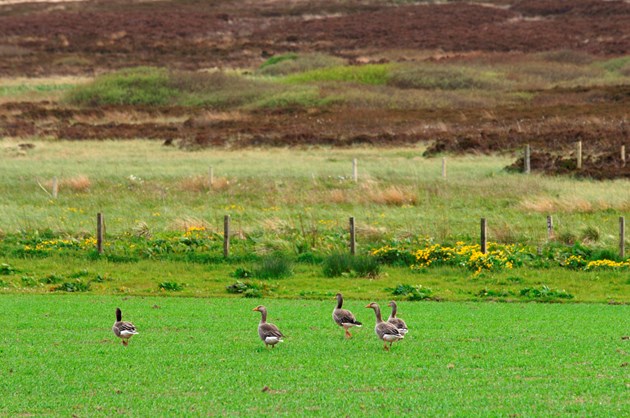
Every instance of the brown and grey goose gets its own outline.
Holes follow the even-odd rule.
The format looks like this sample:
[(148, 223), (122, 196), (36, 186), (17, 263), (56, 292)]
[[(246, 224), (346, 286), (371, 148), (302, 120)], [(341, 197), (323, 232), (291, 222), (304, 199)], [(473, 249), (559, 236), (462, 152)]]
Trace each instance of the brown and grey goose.
[(348, 310), (342, 308), (343, 302), (343, 298), (341, 293), (337, 293), (336, 296), (337, 301), (337, 305), (332, 314), (333, 320), (340, 326), (344, 328), (346, 338), (351, 338), (352, 336), (349, 331), (350, 328), (355, 327), (361, 327), (362, 323), (356, 320), (355, 316)]
[(393, 309), (387, 321), (389, 323), (394, 324), (401, 334), (406, 335), (408, 331), (407, 325), (403, 319), (397, 318), (397, 305), (395, 301), (391, 301), (387, 304)]
[(265, 344), (266, 347), (271, 345), (273, 349), (278, 342), (283, 342), (282, 337), (284, 336), (280, 331), (277, 326), (273, 324), (266, 321), (267, 317), (267, 311), (266, 306), (260, 305), (253, 309), (253, 311), (259, 311), (261, 314), (261, 320), (258, 327), (258, 332), (261, 339)]
[(130, 322), (122, 321), (122, 313), (119, 307), (116, 310), (116, 321), (112, 328), (113, 333), (118, 337), (122, 339), (122, 344), (126, 347), (128, 344), (128, 340), (134, 335), (138, 334), (135, 326)]
[[(380, 308), (378, 304), (373, 302), (365, 306), (366, 308), (370, 308), (375, 311), (376, 319), (375, 332), (380, 339), (384, 341), (384, 349), (388, 351), (391, 347), (392, 343), (400, 340), (404, 338), (404, 335), (400, 332), (396, 326), (388, 322), (385, 322), (382, 320)], [(389, 347), (386, 345), (389, 341)]]

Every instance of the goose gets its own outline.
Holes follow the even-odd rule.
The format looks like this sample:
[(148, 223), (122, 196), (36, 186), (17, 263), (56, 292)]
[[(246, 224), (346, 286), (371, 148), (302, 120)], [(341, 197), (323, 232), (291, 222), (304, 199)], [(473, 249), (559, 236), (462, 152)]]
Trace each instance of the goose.
[(340, 326), (344, 328), (346, 338), (353, 338), (348, 329), (355, 326), (357, 327), (361, 327), (362, 323), (356, 320), (355, 316), (348, 310), (342, 308), (343, 302), (343, 298), (341, 293), (337, 293), (336, 296), (337, 301), (337, 305), (332, 314), (333, 320)]
[(122, 321), (122, 313), (119, 307), (116, 310), (116, 321), (112, 328), (113, 333), (118, 337), (122, 339), (122, 344), (126, 347), (128, 344), (128, 340), (134, 335), (138, 334), (135, 326), (130, 322)]
[[(384, 350), (388, 351), (391, 347), (392, 343), (404, 338), (404, 335), (400, 332), (396, 326), (388, 322), (385, 322), (382, 320), (380, 308), (378, 304), (373, 302), (365, 306), (366, 308), (370, 308), (375, 311), (376, 319), (375, 332), (380, 339), (384, 341)], [(389, 347), (386, 345), (389, 341)]]
[(282, 337), (284, 336), (280, 331), (277, 326), (271, 323), (266, 323), (267, 314), (267, 310), (265, 306), (260, 305), (253, 309), (253, 311), (257, 311), (261, 313), (261, 320), (258, 327), (258, 332), (261, 339), (265, 344), (265, 348), (271, 345), (273, 349), (278, 342), (283, 342)]
[(407, 325), (406, 325), (405, 321), (401, 319), (396, 317), (397, 311), (397, 305), (395, 301), (391, 301), (387, 304), (393, 309), (387, 321), (389, 323), (393, 324), (399, 330), (401, 334), (406, 335), (408, 331)]

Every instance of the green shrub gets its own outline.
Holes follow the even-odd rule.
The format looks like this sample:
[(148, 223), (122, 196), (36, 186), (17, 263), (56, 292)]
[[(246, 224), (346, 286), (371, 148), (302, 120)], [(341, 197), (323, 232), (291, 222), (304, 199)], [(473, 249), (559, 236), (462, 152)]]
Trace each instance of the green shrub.
[(89, 282), (84, 282), (78, 279), (71, 282), (64, 282), (52, 288), (53, 291), (78, 292), (84, 292), (89, 291), (91, 286)]
[(343, 253), (333, 254), (324, 259), (323, 268), (323, 274), (327, 277), (338, 277), (343, 275), (361, 277), (377, 277), (380, 273), (380, 264), (375, 258), (367, 256), (354, 256), (350, 254)]
[(433, 295), (432, 290), (421, 285), (414, 286), (406, 284), (398, 284), (395, 288), (391, 289), (391, 288), (386, 289), (387, 291), (391, 291), (392, 295), (397, 296), (401, 296), (411, 301), (427, 300), (434, 299)]
[(303, 83), (329, 81), (349, 82), (353, 83), (373, 85), (382, 85), (386, 84), (391, 64), (368, 64), (359, 66), (339, 66), (317, 69), (300, 73), (288, 75), (283, 79), (287, 83)]
[(250, 282), (246, 282), (238, 281), (230, 285), (226, 286), (226, 292), (233, 294), (241, 294), (247, 298), (261, 298), (265, 295), (271, 292), (271, 288), (267, 285), (262, 283), (257, 284)]
[(180, 291), (184, 289), (185, 285), (180, 283), (174, 282), (162, 282), (158, 284), (158, 288), (161, 290), (168, 291)]
[(169, 85), (168, 70), (150, 67), (138, 67), (119, 71), (99, 77), (89, 84), (79, 86), (69, 92), (67, 99), (74, 104), (93, 106), (108, 105), (167, 105), (176, 93)]
[(273, 255), (264, 256), (257, 265), (253, 269), (254, 276), (260, 279), (277, 279), (289, 277), (293, 274), (293, 267), (291, 262), (287, 257), (282, 254), (271, 254)]
[(260, 69), (263, 69), (269, 67), (275, 66), (280, 63), (288, 61), (293, 61), (297, 59), (298, 55), (295, 53), (286, 53), (288, 54), (284, 54), (273, 56), (267, 59), (264, 63), (260, 65)]
[(30, 276), (24, 276), (22, 277), (21, 278), (21, 282), (23, 287), (35, 287), (39, 285), (40, 284), (34, 277)]
[(260, 66), (258, 73), (263, 75), (278, 76), (304, 72), (322, 68), (342, 66), (344, 64), (344, 60), (340, 58), (317, 53), (313, 54), (298, 55), (291, 53), (272, 57)]
[(600, 232), (598, 228), (591, 226), (587, 226), (581, 231), (580, 238), (583, 241), (593, 242), (594, 243), (599, 241), (600, 239)]
[(40, 279), (40, 283), (47, 284), (56, 284), (61, 283), (64, 279), (63, 277), (55, 274), (50, 274), (44, 277), (45, 278)]
[(249, 270), (243, 267), (238, 267), (232, 274), (233, 277), (240, 278), (251, 278), (254, 274)]
[(352, 270), (352, 255), (345, 253), (341, 254), (332, 254), (324, 259), (323, 266), (323, 272), (324, 276), (329, 277), (337, 277)]
[(15, 269), (10, 265), (5, 263), (1, 263), (3, 264), (0, 264), (0, 275), (9, 275), (15, 273)]
[(572, 299), (574, 296), (568, 293), (564, 290), (553, 290), (544, 284), (540, 289), (534, 288), (525, 288), (520, 291), (520, 295), (532, 299), (542, 300), (565, 299)]

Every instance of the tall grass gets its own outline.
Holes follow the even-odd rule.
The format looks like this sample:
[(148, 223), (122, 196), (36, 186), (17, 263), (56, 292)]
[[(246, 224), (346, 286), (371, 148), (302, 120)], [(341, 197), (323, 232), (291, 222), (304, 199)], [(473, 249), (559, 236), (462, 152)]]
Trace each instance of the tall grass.
[[(11, 154), (10, 141), (4, 141), (0, 188), (0, 228), (6, 233), (46, 228), (70, 234), (94, 230), (94, 217), (97, 212), (105, 213), (108, 232), (113, 234), (131, 231), (140, 222), (145, 222), (151, 231), (183, 230), (181, 219), (202, 220), (216, 231), (222, 231), (223, 215), (231, 214), (235, 233), (250, 234), (259, 231), (264, 235), (268, 219), (281, 219), (304, 242), (321, 244), (319, 230), (346, 230), (348, 216), (356, 216), (360, 245), (367, 241), (414, 235), (429, 235), (442, 241), (477, 240), (480, 217), (488, 218), (489, 225), (509, 232), (509, 240), (537, 244), (546, 241), (546, 214), (553, 214), (557, 228), (579, 232), (586, 224), (600, 228), (599, 245), (617, 247), (618, 216), (628, 216), (630, 209), (627, 180), (600, 182), (505, 173), (502, 169), (511, 162), (509, 157), (474, 156), (449, 158), (448, 179), (441, 178), (441, 160), (421, 157), (423, 148), (405, 150), (360, 148), (345, 150), (202, 150), (193, 153), (147, 141), (121, 142), (59, 142), (33, 141), (36, 147), (25, 155)], [(58, 199), (54, 200), (39, 186), (48, 187), (53, 176), (62, 185)], [(359, 183), (352, 182), (352, 158), (359, 160)], [(208, 166), (213, 166), (215, 181), (211, 187), (207, 178)], [(86, 178), (82, 180), (72, 187), (67, 180)]]

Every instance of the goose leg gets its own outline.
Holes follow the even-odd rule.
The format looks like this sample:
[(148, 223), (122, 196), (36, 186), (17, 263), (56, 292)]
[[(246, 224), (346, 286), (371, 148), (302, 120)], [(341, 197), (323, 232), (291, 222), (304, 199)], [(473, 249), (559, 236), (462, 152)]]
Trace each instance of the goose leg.
[(124, 346), (128, 346), (128, 341), (124, 339), (123, 338), (122, 343)]
[(348, 338), (352, 338), (352, 336), (349, 332), (347, 328), (343, 328), (345, 329), (345, 337)]
[(385, 342), (384, 344), (384, 349), (385, 351), (389, 351), (389, 348)]

